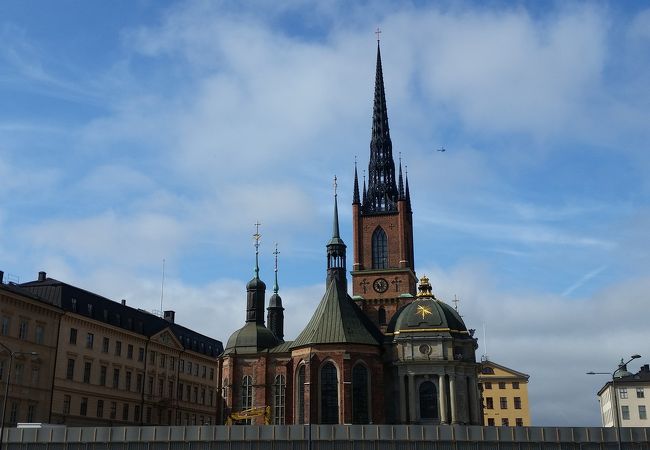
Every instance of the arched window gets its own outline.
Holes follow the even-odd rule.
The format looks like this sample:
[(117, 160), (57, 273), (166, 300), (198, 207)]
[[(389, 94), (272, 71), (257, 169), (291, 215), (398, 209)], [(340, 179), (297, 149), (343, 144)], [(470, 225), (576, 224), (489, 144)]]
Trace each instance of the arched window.
[(381, 325), (385, 325), (386, 323), (386, 311), (384, 307), (385, 306), (380, 306), (379, 310), (378, 311), (378, 323)]
[(242, 382), (241, 401), (241, 406), (242, 410), (251, 408), (252, 406), (253, 391), (252, 380), (251, 376), (243, 376)]
[(353, 368), (352, 377), (352, 424), (369, 424), (368, 391), (368, 370), (363, 364), (358, 364)]
[(285, 407), (286, 385), (286, 380), (284, 376), (280, 374), (275, 377), (273, 388), (274, 392), (273, 393), (273, 412), (274, 424), (284, 425), (285, 421)]
[(372, 236), (372, 269), (383, 269), (388, 268), (388, 254), (387, 237), (385, 232), (381, 227), (377, 227)]
[(305, 366), (304, 364), (299, 367), (297, 376), (296, 389), (297, 411), (297, 424), (304, 424), (305, 408)]
[(438, 411), (436, 391), (434, 383), (430, 381), (426, 381), (421, 384), (419, 389), (420, 411), (420, 419), (433, 419), (438, 418)]
[(338, 387), (337, 371), (333, 363), (329, 362), (322, 367), (320, 380), (321, 388), (321, 424), (335, 424), (339, 423)]

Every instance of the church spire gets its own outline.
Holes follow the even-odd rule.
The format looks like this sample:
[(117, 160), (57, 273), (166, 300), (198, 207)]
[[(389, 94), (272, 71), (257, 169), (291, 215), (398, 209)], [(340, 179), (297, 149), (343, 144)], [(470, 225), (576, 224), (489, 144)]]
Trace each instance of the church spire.
[(354, 168), (354, 178), (353, 199), (353, 204), (360, 204), (359, 187), (357, 169), (356, 155), (355, 157)]
[(363, 201), (363, 205), (367, 204), (367, 198), (366, 181), (365, 172), (364, 170), (363, 177), (363, 195), (362, 197)]
[(402, 172), (401, 155), (400, 153), (399, 161), (399, 165), (398, 186), (398, 199), (400, 200), (404, 200), (405, 198), (404, 186), (403, 181)]
[(335, 175), (334, 180), (334, 212), (332, 237), (327, 245), (327, 279), (328, 283), (334, 278), (345, 292), (346, 266), (346, 245), (340, 237), (338, 216), (337, 195), (337, 179)]
[(259, 278), (259, 248), (261, 236), (259, 232), (259, 226), (261, 225), (259, 221), (255, 223), (256, 231), (252, 238), (255, 240), (255, 262), (254, 277), (247, 285), (247, 311), (246, 322), (255, 322), (264, 326), (264, 317), (263, 313), (265, 300), (264, 300), (266, 284)]
[(284, 318), (282, 300), (278, 293), (279, 289), (278, 282), (278, 256), (280, 252), (278, 250), (278, 245), (276, 242), (275, 247), (275, 251), (273, 252), (275, 259), (275, 265), (274, 267), (275, 277), (273, 290), (274, 292), (270, 298), (269, 302), (269, 306), (267, 309), (267, 319), (268, 327), (281, 342), (284, 342), (284, 335), (283, 330)]
[(376, 74), (372, 126), (372, 134), (370, 146), (369, 178), (368, 191), (368, 203), (363, 205), (365, 212), (389, 212), (396, 211), (396, 204), (398, 197), (397, 187), (395, 181), (395, 167), (392, 152), (392, 142), (390, 136), (383, 78), (379, 40), (377, 50)]
[(406, 167), (406, 182), (405, 195), (405, 199), (407, 203), (409, 213), (411, 210), (411, 201), (409, 188), (408, 177), (408, 167)]

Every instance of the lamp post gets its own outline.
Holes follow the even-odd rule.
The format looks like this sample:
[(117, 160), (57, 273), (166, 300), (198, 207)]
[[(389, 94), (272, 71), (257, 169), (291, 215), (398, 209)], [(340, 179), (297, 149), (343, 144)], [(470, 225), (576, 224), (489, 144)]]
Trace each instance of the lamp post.
[(635, 359), (641, 358), (641, 355), (637, 354), (633, 354), (627, 362), (620, 364), (619, 367), (612, 372), (597, 372), (591, 371), (586, 373), (589, 375), (610, 375), (612, 380), (611, 382), (612, 392), (612, 402), (615, 412), (612, 416), (614, 426), (616, 430), (617, 441), (619, 450), (620, 450), (621, 446), (620, 431), (621, 423), (618, 402), (618, 396), (615, 388), (616, 374), (622, 367), (626, 367), (628, 363), (629, 363)]
[(6, 380), (4, 397), (1, 411), (0, 422), (0, 450), (2, 449), (3, 441), (6, 408), (9, 392), (10, 381), (12, 370), (13, 363), (15, 356), (20, 355), (26, 354), (35, 355), (39, 354), (36, 352), (14, 352), (7, 346), (0, 341), (0, 346), (8, 353), (10, 357), (9, 362), (9, 366)]

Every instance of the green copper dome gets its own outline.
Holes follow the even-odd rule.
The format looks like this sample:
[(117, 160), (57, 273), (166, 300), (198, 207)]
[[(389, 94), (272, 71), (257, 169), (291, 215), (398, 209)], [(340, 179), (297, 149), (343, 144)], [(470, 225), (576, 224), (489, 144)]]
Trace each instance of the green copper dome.
[(223, 354), (238, 354), (255, 353), (261, 350), (268, 349), (277, 346), (280, 342), (274, 334), (267, 328), (261, 324), (253, 322), (248, 322), (241, 328), (233, 333), (228, 340)]
[(466, 325), (456, 310), (445, 303), (435, 298), (431, 291), (431, 286), (427, 277), (423, 277), (418, 288), (419, 291), (415, 300), (401, 309), (393, 318), (387, 329), (387, 333), (392, 333), (396, 335), (404, 333), (433, 332), (447, 332), (453, 334), (460, 334), (469, 335)]

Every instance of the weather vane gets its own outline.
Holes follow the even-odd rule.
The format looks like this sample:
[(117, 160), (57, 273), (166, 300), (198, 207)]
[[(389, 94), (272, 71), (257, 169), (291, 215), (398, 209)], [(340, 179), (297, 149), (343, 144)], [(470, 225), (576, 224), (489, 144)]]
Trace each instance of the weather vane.
[(252, 236), (255, 241), (256, 257), (255, 272), (257, 278), (259, 275), (259, 247), (260, 243), (259, 242), (261, 238), (261, 234), (259, 232), (259, 228), (261, 224), (258, 220), (254, 225), (256, 227), (256, 231), (254, 235)]
[(337, 178), (335, 174), (333, 185), (335, 198), (337, 195), (337, 189), (338, 185), (337, 182)]
[(280, 253), (278, 250), (278, 244), (276, 241), (275, 245), (275, 249), (273, 253), (275, 257), (275, 265), (274, 270), (275, 274), (275, 278), (274, 293), (276, 293), (277, 294), (279, 289), (277, 276), (278, 268), (278, 256)]

